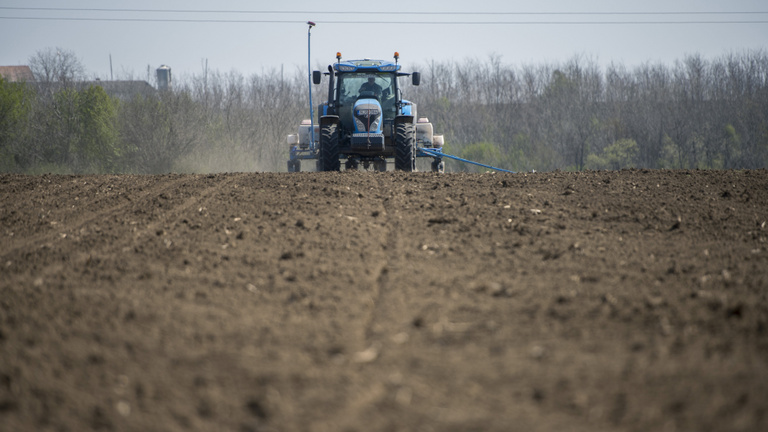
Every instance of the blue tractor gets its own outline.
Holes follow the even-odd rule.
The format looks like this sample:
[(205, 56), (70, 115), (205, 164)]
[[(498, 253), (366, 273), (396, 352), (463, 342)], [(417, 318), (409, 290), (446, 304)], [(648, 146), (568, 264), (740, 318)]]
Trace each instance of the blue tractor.
[[(432, 125), (424, 118), (418, 118), (416, 104), (402, 98), (402, 91), (398, 78), (410, 76), (412, 85), (419, 86), (421, 76), (417, 71), (411, 74), (400, 72), (399, 55), (395, 53), (394, 62), (368, 59), (342, 61), (338, 52), (336, 63), (328, 66), (328, 101), (321, 104), (318, 111), (319, 125), (315, 128), (311, 121), (304, 120), (297, 135), (290, 135), (288, 139), (291, 146), (291, 156), (288, 162), (288, 170), (293, 172), (300, 171), (300, 160), (305, 159), (316, 159), (317, 171), (340, 171), (341, 161), (345, 159), (345, 169), (372, 168), (377, 171), (387, 171), (387, 159), (394, 159), (394, 169), (408, 172), (414, 171), (416, 157), (433, 157), (432, 170), (442, 172), (444, 165), (441, 159), (442, 135), (433, 136)], [(312, 78), (315, 85), (320, 84), (322, 79), (321, 71), (313, 71)], [(430, 148), (430, 154), (423, 153), (420, 148)]]

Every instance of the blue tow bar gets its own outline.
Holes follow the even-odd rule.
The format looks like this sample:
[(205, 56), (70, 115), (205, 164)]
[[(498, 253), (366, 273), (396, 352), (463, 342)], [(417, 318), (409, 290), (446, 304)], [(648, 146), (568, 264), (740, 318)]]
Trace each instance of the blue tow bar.
[(418, 150), (428, 156), (436, 158), (448, 158), (456, 160), (462, 162), (476, 165), (497, 171), (501, 172), (512, 173), (516, 173), (516, 172), (500, 168), (495, 167), (477, 162), (465, 159), (455, 156), (443, 153), (439, 150), (433, 149), (421, 148)]

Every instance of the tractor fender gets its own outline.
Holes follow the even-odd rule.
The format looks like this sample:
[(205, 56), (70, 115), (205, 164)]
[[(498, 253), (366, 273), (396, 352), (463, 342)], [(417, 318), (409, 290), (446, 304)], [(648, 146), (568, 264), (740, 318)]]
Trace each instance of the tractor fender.
[(320, 127), (321, 129), (325, 126), (333, 124), (337, 124), (341, 121), (340, 120), (339, 116), (335, 115), (325, 115), (320, 117)]
[(415, 116), (411, 115), (398, 115), (400, 116), (396, 116), (394, 120), (394, 124), (403, 123), (415, 123)]

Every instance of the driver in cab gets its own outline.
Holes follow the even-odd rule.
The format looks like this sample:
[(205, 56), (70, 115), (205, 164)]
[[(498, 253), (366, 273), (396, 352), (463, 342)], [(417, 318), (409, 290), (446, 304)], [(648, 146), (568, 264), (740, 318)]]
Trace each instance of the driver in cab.
[(375, 76), (368, 76), (368, 81), (362, 84), (359, 90), (360, 94), (364, 92), (373, 92), (376, 97), (380, 98), (382, 94), (382, 87), (375, 83)]

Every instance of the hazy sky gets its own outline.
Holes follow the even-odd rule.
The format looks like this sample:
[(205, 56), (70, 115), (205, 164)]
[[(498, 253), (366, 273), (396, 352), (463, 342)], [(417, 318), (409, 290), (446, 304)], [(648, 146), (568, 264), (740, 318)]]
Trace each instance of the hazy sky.
[[(307, 19), (317, 23), (312, 33), (312, 68), (332, 62), (338, 50), (347, 58), (389, 58), (398, 50), (407, 71), (412, 64), (473, 58), (483, 60), (494, 54), (505, 63), (515, 65), (565, 61), (576, 55), (586, 55), (604, 65), (613, 62), (631, 67), (648, 61), (670, 63), (688, 54), (699, 53), (710, 59), (727, 53), (768, 48), (768, 2), (764, 0), (647, 0), (641, 1), (567, 0), (516, 1), (512, 0), (470, 1), (463, 0), (397, 1), (335, 1), (153, 0), (0, 0), (0, 65), (27, 64), (27, 59), (41, 49), (55, 46), (75, 52), (91, 75), (109, 80), (111, 54), (114, 79), (130, 77), (145, 79), (148, 65), (152, 71), (163, 63), (172, 67), (175, 77), (200, 73), (206, 59), (210, 70), (235, 71), (248, 75), (272, 69), (307, 69)], [(74, 18), (90, 20), (43, 20), (39, 18)], [(131, 9), (120, 11), (101, 11), (92, 9)], [(87, 9), (83, 10), (53, 10), (49, 8)], [(661, 24), (668, 21), (697, 23)], [(263, 13), (269, 10), (295, 13)], [(12, 17), (24, 17), (36, 19), (8, 19)]]

